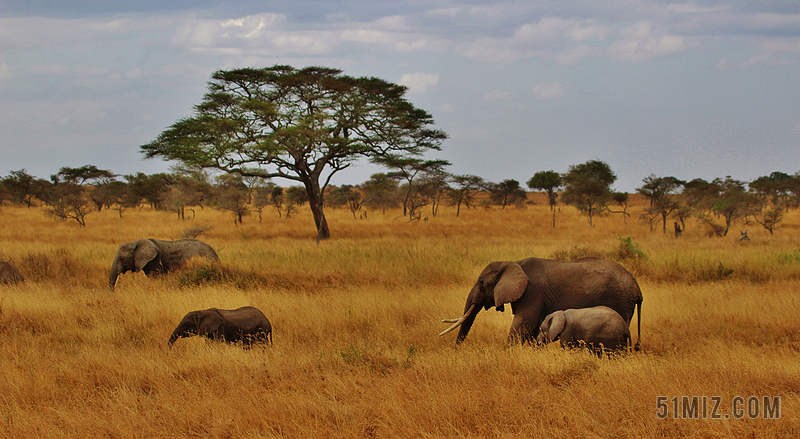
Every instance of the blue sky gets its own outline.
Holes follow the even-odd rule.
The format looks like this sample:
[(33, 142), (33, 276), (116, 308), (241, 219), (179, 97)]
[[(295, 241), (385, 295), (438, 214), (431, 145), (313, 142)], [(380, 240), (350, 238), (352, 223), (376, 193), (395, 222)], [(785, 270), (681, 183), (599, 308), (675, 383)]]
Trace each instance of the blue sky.
[[(594, 159), (607, 161), (619, 177), (615, 189), (632, 192), (647, 175), (710, 179), (727, 176), (747, 181), (775, 171), (800, 172), (800, 3), (794, 0), (677, 2), (629, 0), (526, 1), (444, 0), (377, 2), (369, 0), (195, 1), (100, 1), (4, 0), (0, 5), (0, 176), (22, 168), (45, 179), (63, 166), (95, 165), (119, 174), (168, 172), (169, 163), (143, 159), (138, 149), (191, 110), (201, 99), (212, 72), (222, 69), (288, 64), (297, 67), (316, 65), (339, 68), (351, 76), (375, 76), (409, 86), (408, 100), (433, 114), (437, 126), (450, 135), (441, 152), (429, 156), (450, 160), (452, 173), (479, 175), (492, 182), (513, 178), (523, 183), (539, 170), (566, 171), (569, 166)], [(360, 183), (382, 168), (364, 164), (338, 174), (333, 184)]]

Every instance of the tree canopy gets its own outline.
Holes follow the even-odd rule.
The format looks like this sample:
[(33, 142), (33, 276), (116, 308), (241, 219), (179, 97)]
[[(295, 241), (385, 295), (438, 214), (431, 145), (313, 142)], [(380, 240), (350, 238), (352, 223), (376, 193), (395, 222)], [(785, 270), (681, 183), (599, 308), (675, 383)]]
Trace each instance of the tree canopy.
[(607, 163), (597, 160), (591, 160), (585, 163), (570, 166), (568, 172), (562, 176), (565, 188), (562, 197), (566, 203), (574, 206), (586, 214), (590, 225), (593, 225), (593, 217), (606, 209), (608, 204), (612, 200), (613, 192), (610, 187), (616, 180), (616, 176)]
[(652, 174), (643, 179), (643, 185), (635, 190), (650, 200), (650, 206), (647, 210), (648, 214), (655, 218), (659, 218), (662, 223), (662, 231), (667, 232), (666, 228), (667, 218), (670, 213), (679, 208), (679, 203), (674, 195), (683, 187), (684, 182), (674, 177), (669, 176), (665, 177), (658, 177)]
[(434, 121), (426, 111), (416, 108), (404, 98), (407, 88), (373, 77), (352, 77), (343, 75), (341, 70), (322, 67), (294, 68), (283, 64), (265, 68), (248, 68), (214, 72), (202, 102), (195, 107), (194, 115), (180, 120), (161, 133), (156, 140), (140, 147), (146, 158), (159, 158), (178, 161), (189, 167), (210, 168), (241, 175), (266, 178), (279, 177), (300, 182), (306, 190), (318, 232), (318, 240), (330, 238), (330, 234), (323, 210), (325, 188), (334, 174), (348, 167), (359, 157), (374, 158), (392, 154), (414, 158), (429, 150), (439, 150), (446, 135), (443, 131), (431, 128)]

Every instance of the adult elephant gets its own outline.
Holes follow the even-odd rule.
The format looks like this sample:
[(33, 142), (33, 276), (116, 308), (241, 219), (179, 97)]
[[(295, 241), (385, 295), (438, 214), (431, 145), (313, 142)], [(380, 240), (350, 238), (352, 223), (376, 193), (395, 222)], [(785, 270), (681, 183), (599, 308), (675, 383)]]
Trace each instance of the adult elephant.
[(169, 338), (168, 344), (171, 348), (177, 339), (194, 335), (201, 335), (213, 340), (225, 341), (231, 343), (240, 341), (246, 346), (256, 342), (267, 342), (272, 343), (272, 327), (265, 315), (257, 308), (250, 306), (246, 306), (232, 310), (228, 310), (213, 308), (190, 312), (182, 319)]
[(638, 305), (638, 335), (636, 349), (640, 347), (642, 294), (637, 282), (629, 271), (613, 261), (592, 257), (571, 261), (564, 261), (535, 258), (529, 258), (518, 261), (493, 261), (482, 271), (467, 298), (463, 316), (457, 319), (445, 319), (444, 323), (454, 323), (442, 335), (460, 327), (456, 343), (463, 342), (480, 310), (495, 307), (497, 311), (504, 311), (504, 305), (510, 303), (514, 316), (509, 335), (509, 342), (534, 342), (544, 317), (555, 311), (573, 308), (585, 308), (603, 305), (615, 310), (629, 326), (635, 309)]
[(171, 271), (178, 268), (185, 262), (194, 257), (205, 257), (212, 261), (219, 262), (219, 257), (212, 247), (198, 239), (182, 239), (174, 241), (169, 241), (153, 239), (141, 239), (129, 242), (120, 245), (113, 261), (109, 274), (109, 287), (113, 290), (119, 275), (130, 271), (137, 272), (142, 271), (148, 275)]

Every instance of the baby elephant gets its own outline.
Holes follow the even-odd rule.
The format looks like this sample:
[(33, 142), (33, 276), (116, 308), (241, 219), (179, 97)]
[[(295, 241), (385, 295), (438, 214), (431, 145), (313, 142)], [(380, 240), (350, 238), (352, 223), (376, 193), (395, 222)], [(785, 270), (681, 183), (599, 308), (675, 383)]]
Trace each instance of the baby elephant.
[(214, 308), (189, 312), (181, 321), (175, 329), (169, 339), (168, 344), (170, 348), (178, 338), (196, 335), (201, 335), (213, 340), (219, 340), (234, 343), (240, 341), (247, 346), (255, 342), (267, 342), (272, 343), (272, 331), (271, 324), (262, 312), (253, 306), (246, 306), (232, 310), (226, 310)]
[(629, 329), (623, 318), (614, 310), (606, 306), (578, 309), (570, 309), (554, 312), (546, 316), (540, 327), (540, 332), (537, 338), (538, 343), (559, 340), (563, 348), (579, 346), (583, 344), (590, 349), (599, 353), (603, 350), (610, 350), (625, 349), (629, 345), (631, 337)]
[(17, 268), (13, 265), (9, 263), (4, 261), (0, 261), (0, 283), (9, 283), (7, 284), (22, 282), (25, 280)]

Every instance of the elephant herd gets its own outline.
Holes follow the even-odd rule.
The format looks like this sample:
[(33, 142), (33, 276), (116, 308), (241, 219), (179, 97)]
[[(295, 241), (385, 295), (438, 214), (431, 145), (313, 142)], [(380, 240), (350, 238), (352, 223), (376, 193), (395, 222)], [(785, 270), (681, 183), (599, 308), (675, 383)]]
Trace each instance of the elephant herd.
[[(120, 245), (112, 263), (109, 273), (109, 287), (113, 290), (120, 275), (129, 271), (136, 272), (142, 271), (148, 276), (171, 271), (181, 267), (188, 260), (195, 257), (203, 257), (218, 263), (220, 258), (212, 247), (198, 239), (182, 239), (174, 241), (151, 239), (140, 239)], [(272, 342), (272, 326), (261, 310), (251, 306), (247, 306), (232, 310), (226, 310), (214, 308), (190, 312), (182, 319), (169, 338), (168, 344), (171, 348), (177, 339), (194, 335), (201, 335), (213, 340), (219, 340), (231, 343), (242, 342), (245, 346), (257, 342)]]
[[(571, 261), (565, 261), (531, 258), (515, 261), (495, 261), (487, 265), (470, 291), (461, 317), (442, 321), (453, 325), (439, 334), (444, 335), (458, 328), (457, 345), (464, 341), (481, 309), (503, 311), (508, 303), (514, 315), (508, 338), (509, 343), (544, 343), (560, 340), (562, 347), (586, 347), (598, 353), (629, 348), (631, 343), (629, 326), (636, 309), (638, 337), (634, 350), (639, 350), (641, 339), (641, 315), (642, 293), (636, 280), (628, 270), (613, 261), (592, 257)], [(218, 263), (219, 258), (213, 248), (201, 241), (194, 239), (167, 241), (152, 239), (140, 239), (120, 245), (109, 272), (109, 287), (113, 290), (120, 274), (143, 271), (147, 276), (174, 270), (193, 257), (203, 257)], [(264, 314), (256, 308), (248, 306), (234, 310), (211, 309), (188, 312), (169, 337), (169, 346), (182, 337), (201, 335), (211, 339), (247, 345), (257, 342), (272, 342), (272, 326)], [(19, 282), (24, 280), (16, 267), (6, 262), (0, 262), (0, 282)]]

